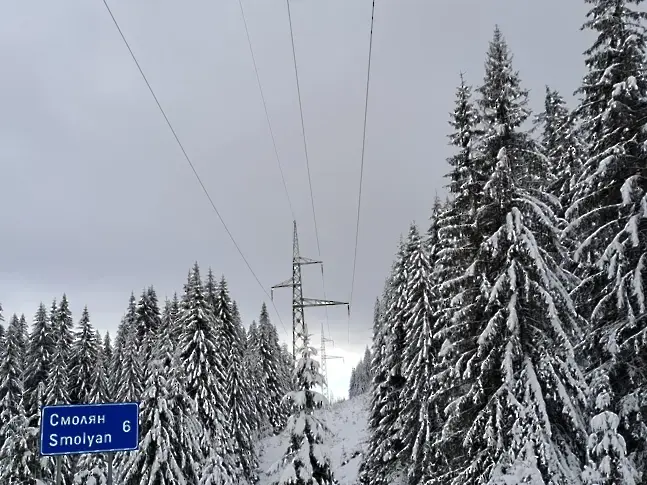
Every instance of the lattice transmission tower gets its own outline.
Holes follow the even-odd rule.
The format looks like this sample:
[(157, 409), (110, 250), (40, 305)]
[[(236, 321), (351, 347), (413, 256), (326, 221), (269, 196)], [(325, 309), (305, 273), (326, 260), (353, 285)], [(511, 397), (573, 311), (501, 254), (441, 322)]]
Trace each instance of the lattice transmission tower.
[(293, 356), (296, 362), (296, 346), (297, 335), (305, 335), (307, 331), (305, 324), (304, 308), (309, 307), (320, 307), (344, 305), (348, 307), (348, 311), (350, 315), (350, 303), (337, 301), (320, 299), (308, 298), (303, 297), (301, 266), (317, 264), (321, 266), (321, 270), (323, 275), (323, 262), (303, 257), (300, 254), (296, 220), (293, 223), (293, 251), (292, 274), (291, 278), (281, 283), (271, 287), (271, 298), (273, 299), (274, 290), (278, 288), (292, 288), (292, 314), (293, 318), (292, 327), (292, 338)]
[(321, 344), (320, 353), (322, 373), (325, 379), (324, 384), (322, 387), (322, 394), (327, 398), (329, 403), (331, 403), (331, 394), (330, 387), (328, 379), (327, 361), (333, 359), (340, 359), (344, 360), (343, 356), (327, 355), (326, 348), (326, 343), (330, 342), (334, 345), (334, 341), (331, 339), (325, 337), (324, 330), (324, 326), (322, 321), (321, 328)]

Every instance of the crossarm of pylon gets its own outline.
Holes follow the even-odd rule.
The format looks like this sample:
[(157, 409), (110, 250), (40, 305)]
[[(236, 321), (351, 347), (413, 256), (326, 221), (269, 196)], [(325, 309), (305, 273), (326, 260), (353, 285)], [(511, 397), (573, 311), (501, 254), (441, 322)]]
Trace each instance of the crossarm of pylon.
[(302, 298), (302, 304), (296, 305), (302, 308), (311, 307), (315, 307), (336, 306), (343, 305), (348, 306), (348, 302), (343, 302), (330, 300), (318, 299), (306, 298)]
[(294, 278), (289, 278), (289, 279), (285, 281), (271, 287), (271, 298), (273, 301), (273, 293), (274, 289), (281, 288), (289, 288), (294, 286), (293, 279)]
[(297, 263), (301, 265), (318, 264), (323, 264), (322, 261), (312, 259), (300, 256), (299, 256), (297, 260)]

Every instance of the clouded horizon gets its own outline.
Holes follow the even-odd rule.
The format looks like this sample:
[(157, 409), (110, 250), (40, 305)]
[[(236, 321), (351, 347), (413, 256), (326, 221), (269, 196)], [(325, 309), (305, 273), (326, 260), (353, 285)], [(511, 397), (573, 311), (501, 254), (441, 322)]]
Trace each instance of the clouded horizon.
[[(131, 293), (153, 284), (161, 300), (181, 290), (193, 261), (226, 277), (247, 327), (267, 298), (243, 262), (201, 190), (101, 1), (69, 0), (61, 3), (8, 1), (0, 6), (0, 58), (4, 69), (0, 82), (0, 216), (5, 229), (0, 246), (0, 300), (7, 315), (24, 312), (31, 320), (41, 300), (48, 305), (66, 292), (77, 320), (87, 304), (95, 327), (114, 335)], [(380, 295), (400, 236), (414, 220), (425, 230), (435, 194), (444, 194), (449, 114), (461, 71), (475, 87), (482, 81), (485, 54), (496, 23), (503, 31), (536, 113), (541, 109), (546, 83), (570, 99), (584, 72), (583, 53), (592, 36), (579, 30), (587, 9), (584, 1), (454, 0), (440, 4), (426, 0), (377, 1), (376, 8), (360, 235), (352, 315), (349, 323), (345, 307), (328, 309), (330, 331), (336, 347), (327, 353), (346, 357), (328, 362), (333, 394), (346, 395), (350, 370), (370, 342), (374, 300)], [(273, 150), (237, 0), (179, 2), (168, 0), (111, 0), (110, 7), (226, 223), (266, 290), (291, 276), (292, 219)], [(291, 7), (315, 204), (328, 298), (347, 301), (350, 297), (371, 6), (371, 0), (291, 0)], [(260, 76), (288, 188), (296, 212), (302, 256), (318, 258), (302, 140), (285, 0), (243, 0)], [(282, 340), (287, 341), (291, 322), (289, 290), (278, 290), (274, 297), (285, 327), (267, 303)], [(319, 270), (304, 267), (304, 296), (324, 297)], [(324, 310), (305, 313), (317, 347)]]

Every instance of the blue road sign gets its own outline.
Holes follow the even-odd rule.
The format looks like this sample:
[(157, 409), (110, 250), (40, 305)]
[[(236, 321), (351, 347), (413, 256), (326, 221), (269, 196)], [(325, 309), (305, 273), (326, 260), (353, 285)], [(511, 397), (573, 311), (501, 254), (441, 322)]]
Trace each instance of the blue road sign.
[(132, 451), (138, 449), (139, 437), (139, 403), (110, 403), (104, 404), (64, 405), (44, 406), (41, 411), (40, 448), (41, 455), (45, 456), (126, 451)]

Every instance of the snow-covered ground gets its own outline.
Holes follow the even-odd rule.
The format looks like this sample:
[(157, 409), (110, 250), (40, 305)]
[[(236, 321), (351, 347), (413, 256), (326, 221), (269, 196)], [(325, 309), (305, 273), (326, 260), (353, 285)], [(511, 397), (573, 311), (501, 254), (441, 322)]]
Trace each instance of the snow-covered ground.
[[(330, 409), (322, 411), (323, 417), (329, 429), (327, 440), (329, 455), (331, 459), (335, 476), (340, 485), (356, 485), (358, 470), (361, 458), (360, 454), (363, 450), (365, 445), (369, 398), (367, 394), (333, 405)], [(260, 485), (270, 485), (273, 477), (268, 476), (264, 473), (281, 458), (287, 447), (287, 436), (281, 435), (266, 438), (260, 443), (259, 448), (261, 475)]]

